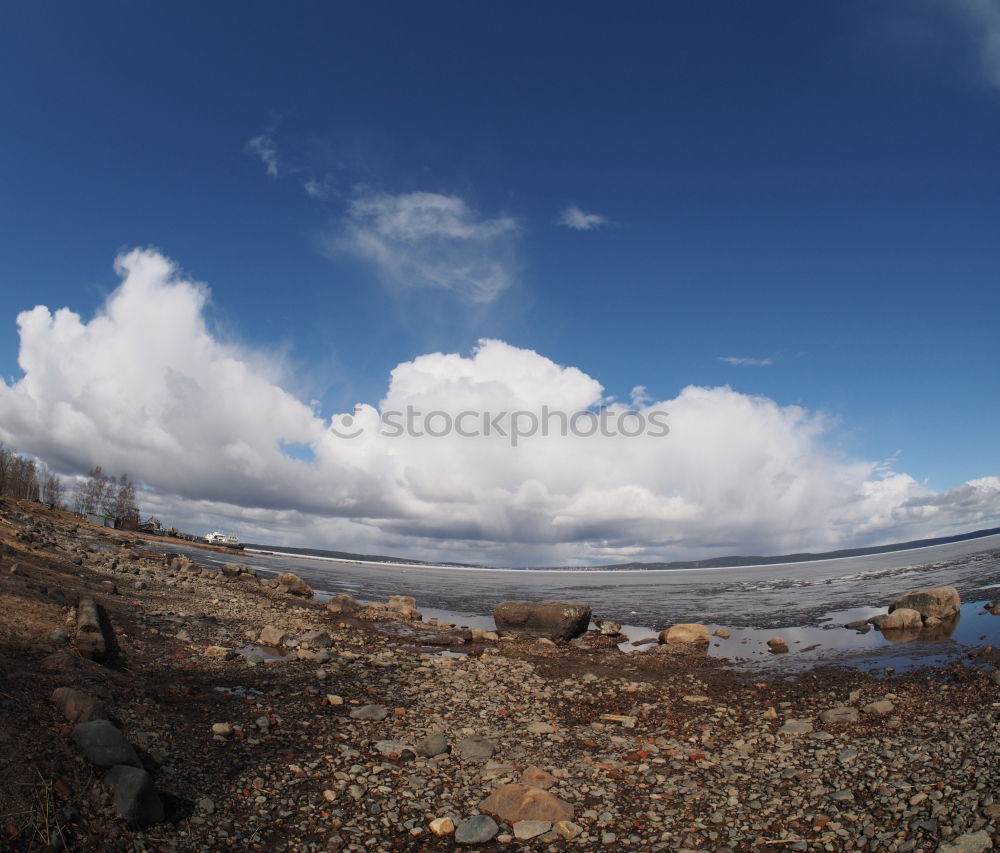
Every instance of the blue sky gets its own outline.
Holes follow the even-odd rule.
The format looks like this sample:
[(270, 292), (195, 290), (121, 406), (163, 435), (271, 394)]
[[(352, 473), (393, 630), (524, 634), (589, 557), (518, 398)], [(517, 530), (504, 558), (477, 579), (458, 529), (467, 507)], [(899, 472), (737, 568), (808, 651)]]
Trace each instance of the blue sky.
[[(426, 353), (472, 355), (480, 339), (495, 339), (585, 373), (620, 401), (640, 384), (654, 401), (673, 401), (685, 386), (720, 387), (821, 414), (828, 424), (817, 446), (841, 460), (885, 461), (936, 494), (1000, 472), (997, 318), (1000, 262), (1000, 5), (992, 0), (929, 2), (598, 4), (295, 4), (25, 4), (0, 10), (0, 110), (6, 121), (0, 144), (0, 366), (8, 387), (23, 379), (16, 315), (39, 304), (91, 318), (120, 283), (113, 258), (138, 247), (154, 248), (211, 291), (203, 317), (215, 339), (276, 363), (271, 379), (323, 418), (386, 398), (392, 370)], [(98, 453), (74, 454), (40, 445), (68, 475)], [(161, 501), (179, 491), (130, 459)], [(435, 550), (448, 533), (438, 532), (399, 542)], [(389, 218), (404, 230), (372, 244)], [(439, 231), (411, 231), (429, 210)]]

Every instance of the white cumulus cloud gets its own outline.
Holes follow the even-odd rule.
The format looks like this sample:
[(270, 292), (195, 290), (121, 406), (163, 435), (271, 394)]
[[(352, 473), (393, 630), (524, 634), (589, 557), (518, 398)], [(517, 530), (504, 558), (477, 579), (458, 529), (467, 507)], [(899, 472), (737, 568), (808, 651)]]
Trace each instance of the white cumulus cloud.
[(347, 250), (374, 264), (385, 280), (401, 288), (433, 288), (452, 292), (473, 302), (490, 303), (512, 283), (512, 239), (517, 229), (517, 222), (509, 216), (482, 218), (460, 197), (430, 192), (410, 192), (401, 194), (365, 193), (357, 196), (350, 205), (341, 228), (328, 243), (328, 249), (335, 251)]
[(570, 204), (562, 210), (556, 220), (556, 224), (576, 230), (588, 231), (612, 224), (612, 222), (608, 217), (594, 213), (585, 212), (578, 205)]
[[(127, 471), (144, 484), (143, 508), (194, 530), (230, 528), (246, 540), (507, 564), (562, 564), (828, 549), (903, 540), (1000, 525), (1000, 477), (988, 476), (939, 493), (879, 463), (849, 459), (829, 449), (830, 424), (823, 415), (723, 387), (688, 386), (666, 400), (636, 385), (629, 404), (609, 403), (601, 384), (582, 370), (498, 340), (483, 340), (470, 354), (427, 353), (392, 369), (384, 398), (325, 419), (283, 387), (292, 384), (263, 355), (218, 339), (204, 322), (209, 290), (180, 274), (175, 265), (156, 251), (136, 250), (117, 258), (120, 283), (93, 318), (40, 306), (19, 314), (21, 379), (0, 385), (0, 440), (71, 474), (98, 464), (111, 471)], [(581, 424), (597, 419), (602, 409), (613, 424), (629, 427), (662, 413), (669, 430), (635, 436), (564, 434), (560, 413), (588, 412)], [(423, 219), (407, 210), (382, 226), (391, 234), (504, 229), (437, 210)], [(480, 435), (391, 435), (379, 428), (380, 419), (407, 412), (419, 413), (425, 434), (462, 421), (466, 433), (484, 432), (486, 412), (502, 430)], [(512, 414), (542, 416), (552, 414), (550, 434), (523, 435), (515, 448), (509, 434)], [(340, 438), (328, 427), (343, 429), (349, 415), (353, 438)], [(310, 449), (303, 459), (283, 451), (289, 444)]]

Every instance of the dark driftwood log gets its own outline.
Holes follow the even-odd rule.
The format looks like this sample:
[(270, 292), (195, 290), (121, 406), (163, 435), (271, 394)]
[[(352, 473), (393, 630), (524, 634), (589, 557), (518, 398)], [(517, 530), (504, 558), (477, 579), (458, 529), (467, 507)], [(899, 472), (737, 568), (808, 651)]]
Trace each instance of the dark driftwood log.
[(107, 654), (107, 646), (102, 627), (99, 608), (92, 597), (87, 596), (80, 599), (77, 609), (77, 628), (76, 645), (81, 654), (95, 660), (102, 658)]

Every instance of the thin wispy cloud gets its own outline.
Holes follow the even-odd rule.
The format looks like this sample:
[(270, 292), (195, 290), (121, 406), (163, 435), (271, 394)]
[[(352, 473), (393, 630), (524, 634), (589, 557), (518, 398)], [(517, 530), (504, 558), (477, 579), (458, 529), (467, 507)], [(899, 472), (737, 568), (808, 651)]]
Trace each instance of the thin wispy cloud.
[(446, 290), (473, 302), (486, 303), (494, 300), (511, 284), (513, 277), (512, 240), (517, 229), (517, 222), (510, 216), (483, 218), (460, 197), (429, 192), (412, 192), (395, 195), (379, 193), (358, 195), (351, 203), (340, 230), (327, 244), (332, 251), (346, 250), (372, 263), (387, 282), (401, 288), (432, 288)]
[(723, 357), (719, 356), (717, 360), (735, 366), (769, 366), (774, 364), (774, 358), (769, 358), (735, 357), (731, 356)]
[(303, 182), (303, 190), (308, 197), (319, 200), (326, 200), (336, 195), (336, 184), (331, 175), (327, 174), (321, 178), (311, 177)]
[(275, 178), (279, 177), (279, 157), (278, 148), (273, 135), (273, 130), (269, 130), (249, 140), (247, 144), (247, 149), (262, 161), (268, 175)]
[(613, 224), (611, 219), (600, 214), (584, 212), (578, 205), (570, 204), (562, 210), (556, 220), (556, 224), (575, 230), (590, 231)]
[(969, 27), (971, 36), (977, 44), (982, 70), (991, 86), (1000, 88), (1000, 0), (951, 0), (951, 6), (964, 17)]

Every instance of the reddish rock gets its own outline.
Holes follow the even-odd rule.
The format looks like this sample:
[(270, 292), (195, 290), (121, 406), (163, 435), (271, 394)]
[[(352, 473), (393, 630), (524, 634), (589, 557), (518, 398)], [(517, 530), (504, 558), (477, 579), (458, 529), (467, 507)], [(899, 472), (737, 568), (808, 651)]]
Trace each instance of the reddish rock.
[(879, 624), (879, 629), (883, 631), (916, 628), (922, 628), (922, 621), (921, 614), (915, 610), (907, 608), (898, 608), (889, 613)]
[(356, 600), (349, 594), (343, 593), (335, 596), (328, 601), (326, 605), (327, 609), (332, 613), (345, 614), (352, 614), (359, 610), (360, 606)]
[(551, 774), (532, 764), (522, 772), (521, 778), (521, 782), (526, 785), (544, 790), (547, 790), (552, 787), (557, 783), (557, 779)]
[(313, 590), (303, 580), (293, 573), (288, 572), (278, 575), (277, 580), (281, 589), (290, 594), (305, 598), (312, 598), (314, 594)]
[(269, 647), (280, 647), (288, 637), (287, 633), (273, 626), (266, 626), (261, 631), (257, 640), (261, 645)]
[(659, 634), (659, 643), (664, 644), (708, 645), (710, 641), (709, 633), (707, 627), (698, 623), (680, 623), (672, 626)]
[(100, 700), (81, 691), (68, 687), (56, 688), (51, 697), (52, 701), (70, 723), (80, 723), (108, 719), (107, 707)]
[(510, 824), (525, 820), (547, 821), (553, 823), (572, 820), (574, 812), (573, 806), (547, 791), (524, 784), (508, 784), (502, 786), (479, 804), (479, 810), (496, 816)]
[(924, 588), (908, 591), (894, 601), (889, 608), (890, 615), (896, 610), (904, 608), (917, 611), (924, 618), (933, 616), (943, 620), (952, 619), (959, 615), (961, 604), (959, 593), (954, 586), (941, 586)]

